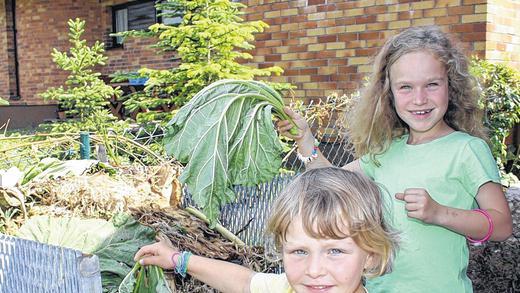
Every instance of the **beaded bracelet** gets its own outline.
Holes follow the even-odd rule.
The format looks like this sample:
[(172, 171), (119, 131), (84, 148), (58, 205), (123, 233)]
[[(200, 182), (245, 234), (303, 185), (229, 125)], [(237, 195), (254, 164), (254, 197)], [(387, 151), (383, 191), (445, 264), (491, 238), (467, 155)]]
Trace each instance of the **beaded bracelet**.
[(480, 245), (490, 239), (491, 236), (494, 230), (494, 225), (491, 217), (488, 212), (482, 209), (474, 209), (473, 211), (480, 213), (485, 216), (489, 224), (489, 227), (487, 233), (482, 239), (478, 240), (473, 239), (468, 236), (466, 236), (467, 240), (471, 243), (475, 245)]
[(310, 156), (304, 156), (300, 153), (298, 152), (296, 157), (306, 165), (318, 157), (318, 151), (319, 141), (316, 139), (314, 139), (314, 142), (313, 149)]

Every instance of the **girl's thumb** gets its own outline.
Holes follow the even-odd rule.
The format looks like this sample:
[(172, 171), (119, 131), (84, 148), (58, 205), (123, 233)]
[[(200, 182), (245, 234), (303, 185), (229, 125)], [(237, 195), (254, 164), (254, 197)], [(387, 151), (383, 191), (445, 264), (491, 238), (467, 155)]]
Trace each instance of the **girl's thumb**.
[(400, 200), (404, 200), (404, 193), (396, 193), (395, 196), (396, 199)]

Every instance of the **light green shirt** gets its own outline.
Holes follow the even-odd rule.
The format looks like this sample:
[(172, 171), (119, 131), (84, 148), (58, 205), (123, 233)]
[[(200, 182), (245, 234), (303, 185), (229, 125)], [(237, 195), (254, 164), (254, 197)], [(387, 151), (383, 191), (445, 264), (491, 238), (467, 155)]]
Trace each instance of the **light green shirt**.
[(268, 292), (279, 293), (293, 293), (295, 292), (291, 287), (289, 283), (285, 274), (275, 274), (259, 273), (255, 273), (251, 280), (250, 287), (250, 293), (264, 293)]
[(448, 135), (427, 143), (418, 145), (407, 145), (408, 134), (395, 140), (384, 154), (375, 157), (381, 165), (377, 168), (367, 155), (360, 160), (362, 170), (389, 192), (383, 195), (391, 213), (390, 222), (401, 234), (401, 244), (393, 266), (393, 272), (377, 278), (369, 280), (366, 287), (372, 292), (427, 292), (431, 293), (464, 292), (473, 292), (471, 282), (466, 274), (469, 256), (468, 249), (465, 237), (440, 226), (426, 224), (418, 220), (407, 217), (403, 202), (395, 199), (394, 195), (408, 188), (425, 188), (432, 198), (440, 204), (461, 209), (471, 209), (476, 207), (475, 197), (480, 186), (491, 181), (499, 183), (500, 179), (497, 167), (487, 144), (482, 140), (462, 132), (454, 132)]

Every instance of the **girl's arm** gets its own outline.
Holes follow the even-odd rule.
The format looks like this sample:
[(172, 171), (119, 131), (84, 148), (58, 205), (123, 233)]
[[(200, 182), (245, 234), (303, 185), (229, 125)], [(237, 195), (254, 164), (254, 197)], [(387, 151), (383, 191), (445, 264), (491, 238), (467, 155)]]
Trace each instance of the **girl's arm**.
[[(405, 206), (409, 217), (416, 218), (424, 222), (442, 226), (460, 234), (464, 235), (476, 240), (484, 238), (488, 232), (489, 226), (487, 218), (482, 214), (475, 211), (458, 209), (441, 205), (432, 199), (426, 190), (421, 188), (411, 188), (402, 193), (396, 194), (396, 198), (406, 202)], [(479, 189), (476, 198), (479, 208), (488, 212), (494, 224), (494, 229), (489, 240), (498, 241), (502, 241), (507, 239), (512, 233), (512, 219), (510, 210), (501, 187), (498, 183), (489, 182), (482, 185)]]
[(256, 273), (251, 270), (242, 266), (228, 262), (208, 258), (194, 255), (192, 255), (188, 263), (188, 273), (195, 278), (207, 284), (221, 292), (225, 292), (248, 293), (252, 276)]
[[(227, 262), (194, 255), (189, 258), (186, 272), (195, 278), (224, 293), (248, 293), (251, 279), (255, 272), (245, 267), (235, 264)], [(139, 261), (141, 265), (156, 265), (166, 269), (174, 269), (174, 264), (171, 257), (178, 251), (172, 248), (162, 241), (156, 243), (142, 247), (136, 254), (134, 259)], [(174, 256), (173, 260), (178, 263), (178, 256)]]
[[(479, 208), (487, 211), (493, 221), (494, 227), (490, 240), (497, 241), (503, 241), (510, 237), (512, 233), (512, 220), (511, 213), (500, 184), (489, 182), (482, 185), (479, 189), (476, 198)], [(463, 211), (460, 218), (453, 219), (445, 224), (446, 227), (456, 231), (473, 239), (481, 239), (488, 233), (489, 225), (487, 218), (483, 214), (472, 211)], [(457, 211), (452, 211), (452, 213), (457, 213)]]

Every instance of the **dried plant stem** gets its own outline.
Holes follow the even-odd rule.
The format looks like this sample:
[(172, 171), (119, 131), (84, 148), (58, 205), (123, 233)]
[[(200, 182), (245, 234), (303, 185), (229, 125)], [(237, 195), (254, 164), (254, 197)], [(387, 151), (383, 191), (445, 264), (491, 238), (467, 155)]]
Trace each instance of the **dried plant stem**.
[[(215, 230), (218, 232), (227, 239), (235, 244), (239, 247), (244, 247), (245, 243), (237, 237), (237, 236), (221, 225), (217, 223), (215, 226)], [(207, 223), (209, 223), (209, 221), (205, 215), (194, 207), (186, 207), (185, 210), (196, 217)]]

